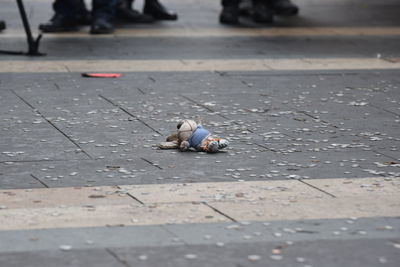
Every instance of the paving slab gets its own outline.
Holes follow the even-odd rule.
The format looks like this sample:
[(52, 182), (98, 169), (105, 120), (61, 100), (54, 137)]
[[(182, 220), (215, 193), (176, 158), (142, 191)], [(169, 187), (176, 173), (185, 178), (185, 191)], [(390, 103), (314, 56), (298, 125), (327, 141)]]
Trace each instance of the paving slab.
[(28, 266), (36, 267), (43, 266), (99, 266), (103, 267), (110, 266), (125, 266), (116, 259), (104, 249), (99, 249), (97, 250), (85, 250), (69, 252), (59, 251), (42, 251), (15, 253), (4, 253), (0, 254), (0, 264), (7, 267)]
[(141, 225), (175, 223), (190, 223), (191, 221), (202, 222), (225, 222), (230, 220), (209, 207), (200, 203), (176, 203), (172, 204), (162, 204), (145, 206), (138, 204), (98, 205), (65, 206), (57, 207), (8, 209), (0, 210), (0, 216), (3, 222), (0, 229), (5, 230), (42, 229), (57, 228), (91, 227), (102, 226)]
[(58, 229), (32, 230), (8, 231), (0, 231), (2, 241), (0, 249), (1, 253), (36, 251), (39, 253), (42, 251), (53, 251), (58, 252), (62, 250), (62, 246), (70, 246), (74, 250), (91, 250), (107, 248), (154, 246), (163, 246), (182, 245), (183, 243), (176, 238), (176, 236), (163, 229), (161, 226), (156, 225), (154, 226), (127, 226), (78, 228)]
[[(7, 165), (9, 171), (4, 171), (4, 176), (15, 173), (23, 180), (27, 172), (48, 187), (84, 186), (105, 185), (115, 185), (127, 183), (129, 184), (134, 180), (144, 176), (148, 177), (153, 176), (152, 172), (158, 169), (142, 159), (135, 157), (130, 157), (123, 160), (98, 160), (76, 161), (50, 161), (28, 162), (17, 162)], [(29, 188), (20, 183), (20, 185), (15, 181), (16, 188)]]
[(68, 245), (74, 250), (84, 250), (88, 249), (132, 247), (138, 248), (145, 246), (157, 247), (191, 245), (202, 245), (221, 246), (232, 244), (247, 244), (263, 242), (306, 242), (322, 240), (350, 240), (393, 239), (398, 238), (399, 234), (398, 223), (399, 218), (393, 217), (378, 217), (374, 218), (355, 218), (320, 220), (282, 221), (254, 222), (247, 221), (236, 223), (217, 223), (157, 225), (147, 226), (128, 226), (55, 229), (8, 231), (0, 231), (1, 239), (6, 241), (0, 244), (1, 253), (32, 251), (60, 251), (62, 246)]
[(300, 182), (294, 180), (290, 181), (274, 181), (234, 182), (205, 183), (183, 184), (173, 184), (161, 185), (157, 187), (153, 185), (145, 185), (123, 186), (120, 188), (144, 203), (169, 203), (173, 202), (177, 203), (182, 202), (212, 202), (216, 201), (220, 202), (255, 201), (262, 199), (289, 199), (292, 197), (301, 195), (306, 198), (308, 197), (313, 198), (312, 194), (320, 193)]
[[(238, 221), (249, 220), (254, 221), (292, 219), (298, 218), (305, 219), (326, 218), (327, 215), (331, 218), (362, 217), (370, 217), (367, 215), (372, 213), (376, 216), (389, 216), (395, 214), (398, 216), (398, 199), (391, 197), (381, 197), (382, 202), (365, 204), (369, 196), (364, 196), (358, 200), (351, 197), (336, 198), (326, 201), (322, 195), (318, 195), (313, 199), (303, 199), (299, 197), (285, 200), (272, 200), (248, 202), (238, 202), (234, 203), (224, 202), (214, 202), (209, 204), (214, 208), (234, 219)], [(352, 199), (350, 203), (348, 199)], [(332, 212), (327, 213), (328, 210)]]
[(306, 265), (317, 266), (337, 266), (338, 264), (356, 266), (378, 266), (383, 262), (388, 266), (396, 266), (398, 259), (398, 251), (388, 239), (377, 239), (375, 240), (359, 240), (343, 241), (339, 240), (335, 241), (327, 240), (316, 243), (310, 242), (296, 242), (292, 245), (285, 244), (285, 242), (276, 242), (245, 244), (238, 245), (234, 244), (220, 247), (216, 245), (195, 245), (183, 247), (169, 247), (160, 249), (150, 247), (138, 249), (113, 249), (120, 259), (132, 265), (149, 266), (213, 266), (217, 265), (228, 266), (263, 266), (267, 265), (282, 266), (302, 266)]
[[(225, 183), (206, 183), (163, 185), (148, 185), (84, 188), (60, 188), (4, 190), (0, 191), (0, 199), (3, 199), (0, 213), (3, 223), (1, 230), (45, 229), (126, 225), (182, 224), (235, 221), (263, 221), (349, 218), (354, 217), (381, 217), (400, 216), (398, 193), (400, 189), (396, 178), (370, 178), (356, 179), (324, 179), (304, 180), (235, 182)], [(47, 199), (41, 202), (39, 196)]]
[(314, 180), (306, 180), (307, 183), (313, 186), (321, 189), (334, 195), (338, 197), (345, 197), (351, 195), (356, 195), (360, 196), (366, 193), (372, 198), (376, 198), (378, 196), (396, 196), (399, 190), (400, 184), (400, 178), (389, 178), (367, 178), (354, 180), (342, 179), (335, 179), (328, 182), (320, 179)]
[(75, 188), (33, 189), (5, 190), (0, 190), (0, 199), (3, 207), (9, 209), (25, 208), (32, 205), (33, 208), (42, 208), (60, 206), (94, 206), (101, 205), (138, 204), (138, 202), (127, 195), (122, 193), (118, 187), (73, 187)]
[(267, 221), (263, 222), (245, 221), (233, 223), (201, 224), (191, 224), (184, 227), (181, 225), (167, 225), (163, 227), (178, 237), (187, 244), (192, 245), (204, 244), (215, 245), (219, 243), (227, 244), (234, 243), (275, 242), (297, 241), (340, 240), (365, 239), (369, 240), (377, 238), (396, 238), (399, 234), (397, 226), (399, 218), (395, 217), (355, 218), (356, 217), (341, 219), (332, 219), (281, 221)]
[(42, 188), (47, 187), (38, 180), (31, 176), (31, 172), (28, 169), (22, 170), (17, 166), (15, 166), (13, 162), (0, 162), (1, 168), (0, 174), (1, 184), (1, 189), (14, 188), (12, 189), (19, 188)]

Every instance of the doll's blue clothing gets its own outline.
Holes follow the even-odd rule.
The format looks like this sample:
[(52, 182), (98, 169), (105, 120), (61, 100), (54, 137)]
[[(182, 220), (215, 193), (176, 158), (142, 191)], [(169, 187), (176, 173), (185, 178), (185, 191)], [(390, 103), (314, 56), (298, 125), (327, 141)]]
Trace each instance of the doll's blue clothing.
[(201, 144), (202, 141), (210, 135), (210, 132), (205, 129), (204, 129), (200, 124), (192, 134), (188, 140), (190, 148), (191, 147), (196, 147)]

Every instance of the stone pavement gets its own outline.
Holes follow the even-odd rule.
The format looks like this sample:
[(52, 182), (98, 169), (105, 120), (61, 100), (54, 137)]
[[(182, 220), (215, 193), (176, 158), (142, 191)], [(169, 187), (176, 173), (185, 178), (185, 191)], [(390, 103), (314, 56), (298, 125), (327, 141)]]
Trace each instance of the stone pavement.
[[(179, 13), (179, 21), (145, 25), (120, 24), (112, 36), (90, 36), (86, 27), (77, 33), (45, 34), (40, 50), (48, 54), (44, 57), (0, 56), (0, 266), (305, 266), (397, 266), (400, 261), (400, 88), (400, 34), (400, 1), (348, 0), (298, 0), (301, 15), (291, 18), (277, 18), (273, 25), (259, 25), (244, 17), (238, 28), (218, 24), (219, 2), (210, 0), (164, 0), (166, 4)], [(159, 149), (155, 146), (174, 130), (179, 119), (201, 116), (207, 129), (229, 139), (230, 147), (224, 152), (212, 155)], [(0, 49), (24, 50), (26, 45), (14, 0), (4, 0), (1, 5), (0, 18), (6, 20), (8, 29), (0, 34)], [(50, 0), (25, 0), (33, 29), (51, 16)], [(81, 72), (121, 72), (123, 77), (116, 79), (93, 79), (81, 77)]]

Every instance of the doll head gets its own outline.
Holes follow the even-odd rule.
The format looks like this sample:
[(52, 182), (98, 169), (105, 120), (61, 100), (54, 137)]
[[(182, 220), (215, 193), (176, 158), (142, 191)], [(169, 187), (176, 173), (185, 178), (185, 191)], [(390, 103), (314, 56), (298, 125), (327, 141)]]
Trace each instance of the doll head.
[(182, 121), (178, 123), (177, 128), (178, 142), (187, 141), (192, 134), (196, 129), (198, 125), (197, 124), (195, 121), (191, 120), (182, 120)]

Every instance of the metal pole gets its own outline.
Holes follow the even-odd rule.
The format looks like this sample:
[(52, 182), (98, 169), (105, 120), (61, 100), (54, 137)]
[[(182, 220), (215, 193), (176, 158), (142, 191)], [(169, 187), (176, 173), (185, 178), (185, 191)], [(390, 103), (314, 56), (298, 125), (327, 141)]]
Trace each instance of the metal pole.
[(43, 35), (39, 34), (39, 35), (36, 39), (36, 40), (33, 38), (29, 23), (25, 10), (24, 5), (22, 0), (16, 0), (20, 14), (22, 20), (26, 35), (28, 44), (28, 52), (24, 53), (25, 52), (9, 51), (1, 51), (0, 49), (0, 54), (24, 55), (34, 56), (38, 56), (45, 55), (38, 51), (40, 41)]
[(29, 45), (33, 43), (34, 43), (34, 39), (33, 39), (29, 23), (22, 0), (17, 0), (17, 4), (19, 9), (20, 14), (23, 24), (26, 34), (28, 43)]

